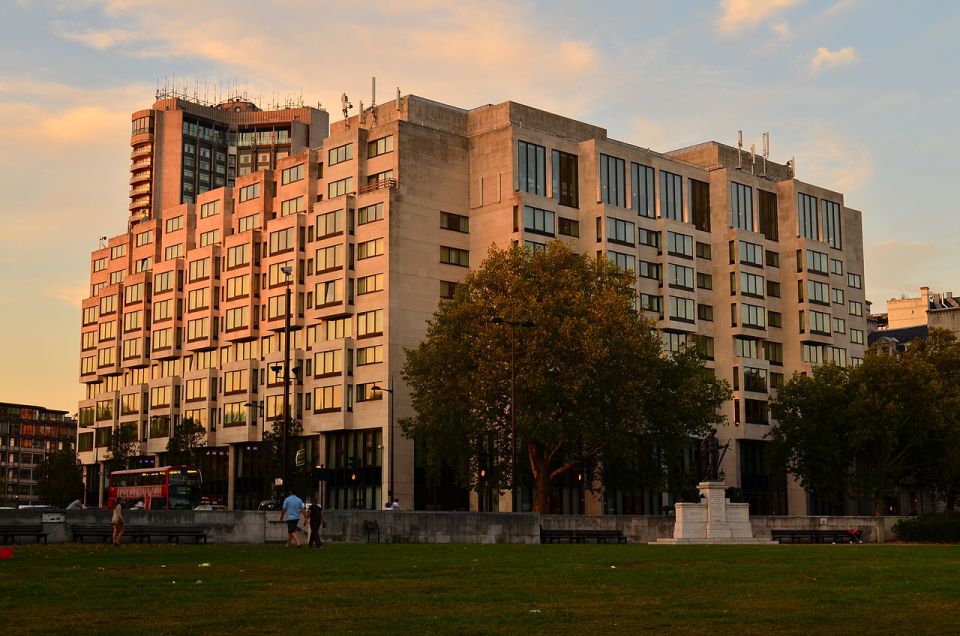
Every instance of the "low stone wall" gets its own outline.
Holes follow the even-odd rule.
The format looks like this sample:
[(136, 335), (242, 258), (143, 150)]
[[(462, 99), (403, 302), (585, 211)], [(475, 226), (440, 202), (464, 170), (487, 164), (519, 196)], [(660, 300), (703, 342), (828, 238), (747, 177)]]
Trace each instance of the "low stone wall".
[[(497, 513), (446, 512), (326, 511), (327, 527), (322, 530), (322, 540), (337, 543), (377, 542), (377, 531), (366, 531), (366, 521), (375, 521), (379, 530), (379, 541), (385, 543), (504, 543), (539, 544), (539, 529), (614, 529), (622, 531), (630, 543), (648, 543), (673, 536), (674, 518), (669, 516), (576, 516)], [(123, 511), (127, 526), (145, 523), (205, 526), (210, 543), (241, 544), (282, 543), (286, 538), (286, 525), (280, 522), (278, 512), (233, 511), (211, 512), (176, 511)], [(861, 528), (866, 542), (882, 542), (895, 538), (891, 529), (898, 517), (818, 517), (763, 516), (750, 518), (755, 538), (769, 538), (771, 529), (834, 529)], [(57, 511), (51, 510), (25, 509), (21, 510), (0, 510), (0, 524), (43, 524), (50, 543), (72, 541), (71, 526), (75, 524), (110, 524), (111, 511), (98, 509)], [(56, 515), (56, 521), (43, 522), (51, 515)]]

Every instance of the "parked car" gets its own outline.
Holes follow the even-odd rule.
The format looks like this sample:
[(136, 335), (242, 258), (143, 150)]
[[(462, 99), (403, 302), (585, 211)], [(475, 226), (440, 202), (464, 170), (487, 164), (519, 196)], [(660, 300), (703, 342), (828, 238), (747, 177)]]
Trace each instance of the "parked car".
[(258, 506), (258, 511), (277, 511), (281, 509), (282, 504), (279, 502), (271, 500), (262, 500)]
[(194, 508), (194, 511), (226, 511), (227, 507), (223, 505), (207, 504), (201, 504)]

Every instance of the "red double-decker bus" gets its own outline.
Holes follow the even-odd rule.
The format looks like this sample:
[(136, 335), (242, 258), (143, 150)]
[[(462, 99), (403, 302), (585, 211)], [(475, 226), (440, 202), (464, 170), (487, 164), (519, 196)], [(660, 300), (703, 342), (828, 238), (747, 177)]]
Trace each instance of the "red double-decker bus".
[(112, 508), (119, 502), (121, 506), (128, 507), (143, 499), (144, 509), (159, 510), (172, 510), (176, 509), (191, 510), (199, 503), (200, 498), (201, 474), (198, 468), (191, 466), (166, 466), (155, 468), (113, 471), (109, 477), (108, 507)]

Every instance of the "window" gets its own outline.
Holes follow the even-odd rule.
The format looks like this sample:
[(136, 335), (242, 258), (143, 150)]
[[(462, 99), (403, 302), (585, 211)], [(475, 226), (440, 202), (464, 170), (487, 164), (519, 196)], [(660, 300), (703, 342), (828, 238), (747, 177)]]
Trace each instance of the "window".
[(361, 366), (383, 362), (383, 345), (376, 345), (374, 346), (358, 348), (356, 352), (356, 362), (357, 366)]
[(261, 193), (261, 184), (258, 182), (239, 189), (239, 202), (243, 202), (254, 199), (259, 198)]
[(781, 298), (781, 286), (779, 282), (767, 280), (766, 285), (767, 295), (771, 297), (777, 298)]
[(357, 280), (357, 294), (360, 295), (384, 290), (383, 289), (383, 283), (384, 277), (382, 273), (381, 274), (377, 274), (360, 277)]
[(819, 304), (826, 305), (830, 304), (829, 291), (829, 286), (826, 284), (818, 281), (807, 280), (808, 302)]
[(671, 288), (679, 288), (693, 291), (694, 286), (694, 268), (683, 266), (670, 263), (668, 266), (668, 283)]
[(183, 246), (182, 242), (177, 244), (165, 247), (164, 260), (167, 261), (183, 257)]
[(244, 306), (226, 310), (225, 320), (226, 324), (225, 329), (228, 331), (246, 328), (249, 326), (249, 307)]
[(334, 181), (328, 184), (328, 198), (331, 199), (345, 195), (354, 191), (353, 181), (353, 177), (350, 177)]
[(269, 242), (269, 253), (272, 255), (295, 249), (295, 227), (290, 227), (285, 229), (276, 231), (270, 233)]
[(824, 275), (828, 275), (828, 266), (829, 260), (827, 254), (808, 249), (806, 253), (807, 255), (807, 261), (806, 265), (807, 271), (818, 274)]
[(382, 334), (383, 330), (383, 309), (370, 311), (357, 314), (357, 336), (360, 337), (378, 335)]
[(666, 332), (663, 335), (664, 348), (671, 353), (677, 353), (688, 341), (688, 334), (684, 333)]
[[(85, 351), (95, 348), (98, 342), (97, 337), (98, 335), (96, 331), (82, 332), (82, 345), (81, 349)], [(125, 319), (128, 314), (125, 314)]]
[(153, 315), (152, 318), (152, 322), (156, 323), (162, 321), (171, 319), (173, 304), (173, 300), (164, 300), (159, 302), (154, 302), (152, 308)]
[(223, 404), (222, 419), (222, 427), (237, 427), (246, 425), (246, 419), (249, 408), (243, 402), (231, 402)]
[(328, 154), (328, 165), (332, 166), (345, 161), (351, 160), (353, 157), (353, 144), (347, 144), (331, 149)]
[(364, 383), (356, 385), (356, 402), (361, 402), (373, 400), (379, 400), (383, 399), (383, 392), (373, 390), (372, 387), (377, 383)]
[(798, 232), (802, 237), (814, 240), (819, 240), (819, 236), (817, 216), (817, 201), (815, 197), (802, 193), (798, 193)]
[(304, 177), (304, 165), (303, 163), (282, 170), (281, 177), (281, 185), (285, 185), (294, 182), (302, 180)]
[(260, 226), (260, 214), (254, 214), (239, 218), (238, 223), (238, 232), (240, 233), (259, 228)]
[(638, 268), (637, 272), (640, 277), (654, 280), (661, 281), (661, 265), (656, 263), (649, 262), (641, 260), (638, 264)]
[(839, 275), (843, 275), (843, 262), (839, 260), (835, 259), (831, 259), (831, 273)]
[(192, 282), (203, 279), (209, 278), (210, 274), (210, 257), (200, 259), (189, 262), (189, 270), (188, 281)]
[(832, 300), (834, 304), (838, 304), (842, 305), (845, 304), (844, 291), (838, 288), (833, 288), (831, 292), (832, 294)]
[(465, 216), (446, 212), (440, 212), (440, 228), (465, 233), (469, 233), (469, 218)]
[(778, 223), (777, 196), (775, 193), (762, 190), (758, 190), (759, 204), (759, 212), (758, 216), (759, 226), (759, 232), (763, 234), (768, 240), (777, 241), (779, 236)]
[(175, 217), (166, 220), (165, 225), (165, 232), (170, 233), (182, 229), (183, 225), (183, 215)]
[(368, 175), (366, 181), (367, 185), (378, 184), (394, 179), (394, 173), (392, 169), (390, 170), (384, 171), (377, 173)]
[(578, 221), (561, 217), (557, 217), (557, 224), (558, 234), (566, 236), (576, 237), (580, 237), (579, 225)]
[(337, 349), (335, 350), (314, 353), (314, 377), (322, 377), (335, 375), (343, 373), (343, 349)]
[(104, 257), (93, 260), (93, 271), (96, 272), (102, 271), (106, 269), (108, 265), (108, 258)]
[(173, 344), (173, 332), (172, 328), (168, 328), (164, 329), (154, 329), (152, 333), (152, 351), (158, 351), (171, 348)]
[(765, 253), (766, 258), (765, 260), (767, 267), (772, 267), (779, 268), (780, 264), (780, 256), (778, 252), (771, 251), (767, 250)]
[(249, 244), (242, 244), (228, 248), (227, 253), (227, 269), (231, 269), (237, 267), (249, 264), (250, 260), (250, 254), (251, 248)]
[(457, 283), (452, 281), (448, 281), (440, 280), (440, 299), (450, 299), (454, 298)]
[(841, 318), (835, 318), (835, 316), (832, 320), (833, 328), (833, 332), (836, 333), (842, 334), (846, 333), (845, 320)]
[(630, 254), (625, 254), (608, 250), (607, 255), (610, 261), (614, 263), (618, 268), (625, 271), (628, 270), (636, 270), (636, 259), (634, 255)]
[(667, 234), (667, 250), (669, 255), (681, 256), (689, 258), (693, 258), (693, 240), (691, 236), (668, 231)]
[(321, 248), (316, 251), (316, 272), (319, 273), (325, 272), (340, 268), (343, 266), (344, 247), (342, 243), (325, 248)]
[(104, 281), (99, 283), (94, 283), (91, 288), (91, 296), (98, 296), (102, 290), (106, 285)]
[(851, 328), (850, 331), (850, 339), (851, 343), (860, 345), (864, 344), (864, 332), (863, 330)]
[(552, 181), (553, 197), (561, 205), (574, 208), (578, 207), (578, 156), (556, 150), (552, 150)]
[(601, 199), (603, 203), (625, 207), (626, 203), (625, 198), (625, 160), (606, 155), (600, 153), (600, 175)]
[(250, 291), (250, 274), (244, 274), (239, 276), (233, 277), (227, 279), (227, 284), (226, 299), (229, 300), (249, 295)]
[(632, 208), (641, 216), (651, 218), (655, 218), (656, 214), (655, 191), (655, 172), (653, 168), (648, 166), (633, 163), (631, 164), (632, 178)]
[(660, 212), (662, 217), (679, 221), (683, 221), (682, 192), (682, 178), (678, 175), (661, 170), (660, 175)]
[(740, 293), (743, 295), (761, 298), (764, 296), (764, 277), (746, 272), (740, 272)]
[(118, 270), (110, 273), (110, 284), (113, 285), (117, 284), (121, 282), (125, 279), (126, 271), (124, 270)]
[(731, 218), (730, 223), (732, 227), (749, 231), (754, 231), (753, 210), (753, 204), (752, 187), (734, 182), (731, 182)]
[(124, 304), (127, 305), (142, 302), (143, 298), (144, 284), (139, 282), (138, 284), (125, 287), (124, 290)]
[(318, 215), (316, 225), (316, 235), (318, 239), (340, 234), (344, 231), (344, 212), (342, 209), (331, 212)]
[(710, 322), (714, 321), (714, 315), (713, 306), (704, 304), (697, 304), (697, 315), (698, 319)]
[(849, 314), (856, 316), (863, 316), (862, 304), (861, 302), (850, 300), (849, 303)]
[(193, 341), (208, 338), (210, 334), (209, 325), (209, 319), (204, 317), (187, 321), (187, 341)]
[[(274, 320), (279, 318), (283, 318), (287, 315), (285, 294), (273, 296), (267, 300), (267, 316), (269, 320)], [(318, 284), (318, 288), (324, 284), (322, 283)]]
[(199, 215), (201, 219), (207, 218), (213, 216), (220, 214), (220, 210), (221, 202), (218, 200), (205, 203), (200, 206), (200, 211)]
[(394, 151), (393, 135), (390, 135), (379, 139), (367, 142), (367, 154), (368, 158), (371, 158)]
[(774, 365), (782, 366), (783, 362), (783, 347), (782, 343), (767, 341), (764, 346), (765, 358), (767, 361)]
[(839, 204), (821, 199), (822, 225), (824, 237), (824, 242), (828, 243), (832, 248), (840, 249), (842, 247), (841, 232), (841, 216)]
[(326, 320), (324, 326), (324, 333), (326, 341), (348, 338), (352, 336), (352, 324), (350, 318), (339, 318), (335, 319)]
[(763, 307), (747, 304), (742, 304), (740, 313), (742, 326), (763, 329), (765, 328), (766, 312)]
[(690, 178), (690, 200), (691, 216), (695, 227), (700, 230), (708, 232), (711, 230), (710, 215), (710, 204), (709, 183), (698, 181)]
[(669, 315), (671, 319), (687, 322), (694, 322), (696, 313), (696, 304), (693, 299), (671, 296), (669, 298)]
[(154, 276), (154, 286), (153, 291), (154, 295), (165, 292), (171, 291), (173, 288), (173, 280), (174, 272), (162, 272), (164, 273), (159, 273)]
[(100, 323), (99, 328), (99, 341), (111, 340), (116, 337), (116, 333), (117, 321), (114, 320)]
[(363, 242), (357, 243), (357, 260), (361, 260), (384, 254), (384, 238), (377, 238)]
[(111, 253), (110, 260), (120, 258), (126, 255), (127, 249), (127, 244), (121, 244), (111, 248)]
[(301, 212), (305, 210), (304, 203), (304, 196), (298, 196), (281, 202), (280, 216), (283, 217)]
[(646, 311), (655, 312), (662, 320), (662, 299), (660, 296), (641, 293), (639, 296), (639, 308)]
[(205, 309), (209, 307), (209, 288), (205, 287), (200, 288), (189, 291), (188, 296), (188, 311), (192, 311), (200, 309)]
[(767, 323), (769, 327), (774, 328), (782, 328), (782, 313), (773, 311), (767, 311)]
[(635, 244), (635, 224), (631, 222), (625, 221), (611, 217), (607, 217), (607, 240), (610, 242), (632, 246)]
[(335, 386), (320, 387), (314, 388), (314, 412), (329, 412), (342, 410), (342, 400), (343, 388), (340, 384)]
[(811, 333), (822, 335), (830, 335), (832, 327), (832, 320), (830, 314), (812, 310), (809, 313), (810, 321), (809, 329)]
[(743, 372), (744, 385), (744, 390), (753, 392), (766, 393), (768, 389), (767, 380), (767, 370), (760, 368), (744, 367)]
[(545, 196), (546, 192), (545, 161), (545, 148), (540, 146), (523, 141), (518, 141), (518, 154), (517, 158), (518, 178), (518, 191)]
[(361, 225), (383, 219), (384, 209), (384, 205), (383, 202), (359, 208), (357, 211), (357, 225)]
[(813, 364), (822, 364), (824, 354), (823, 349), (825, 348), (821, 345), (806, 343), (801, 343), (801, 358), (803, 362)]
[(102, 316), (108, 314), (115, 313), (117, 308), (117, 295), (103, 296), (100, 300), (99, 314)]
[(764, 250), (760, 245), (741, 240), (739, 243), (739, 263), (753, 265), (763, 267)]
[(699, 258), (707, 260), (711, 260), (711, 245), (707, 243), (696, 242), (695, 247), (696, 254), (697, 258)]
[(204, 247), (208, 245), (215, 244), (219, 242), (219, 229), (214, 229), (209, 231), (201, 233), (200, 236), (200, 247)]
[(440, 247), (441, 253), (440, 262), (446, 264), (456, 265), (464, 267), (469, 267), (469, 251), (467, 250), (443, 246)]
[(661, 247), (661, 233), (658, 231), (650, 230), (643, 228), (638, 228), (638, 242), (640, 245), (644, 245), (656, 248), (659, 255)]
[(852, 273), (847, 273), (848, 281), (848, 286), (852, 288), (858, 289), (862, 289), (862, 279), (861, 275)]
[(835, 364), (841, 367), (845, 367), (847, 364), (847, 354), (846, 349), (837, 347), (827, 346), (824, 349), (827, 362)]
[(758, 359), (758, 341), (753, 339), (736, 336), (734, 339), (734, 355), (738, 357), (752, 359)]

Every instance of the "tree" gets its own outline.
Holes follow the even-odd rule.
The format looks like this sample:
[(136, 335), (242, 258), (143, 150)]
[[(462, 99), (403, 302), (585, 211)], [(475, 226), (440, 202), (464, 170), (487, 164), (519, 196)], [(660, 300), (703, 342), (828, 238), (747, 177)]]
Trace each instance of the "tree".
[[(264, 431), (260, 447), (263, 484), (263, 492), (265, 497), (270, 498), (274, 490), (275, 479), (284, 475), (283, 464), (283, 416), (281, 415), (274, 419), (270, 428)], [(288, 475), (289, 483), (283, 487), (291, 487), (303, 494), (309, 486), (309, 471), (307, 466), (297, 467), (294, 460), (298, 449), (303, 448), (303, 429), (302, 422), (298, 419), (291, 419), (288, 429), (287, 449)]]
[(200, 448), (204, 447), (206, 440), (204, 428), (200, 423), (191, 418), (184, 418), (174, 426), (172, 435), (168, 438), (167, 451), (167, 462), (171, 465), (178, 464), (193, 465), (198, 462), (197, 454)]
[(403, 376), (410, 388), (416, 416), (400, 423), (405, 436), (418, 438), (426, 467), (435, 473), (445, 466), (454, 469), (462, 485), (475, 486), (481, 469), (493, 468), (486, 476), (493, 488), (506, 491), (512, 483), (511, 371), (515, 368), (515, 398), (517, 473), (529, 472), (534, 492), (533, 511), (544, 512), (553, 482), (573, 468), (583, 471), (587, 483), (614, 470), (641, 441), (686, 437), (686, 428), (656, 430), (657, 415), (649, 409), (661, 379), (662, 345), (652, 326), (635, 309), (634, 277), (605, 259), (576, 254), (562, 242), (554, 241), (542, 252), (491, 247), (486, 260), (458, 285), (453, 300), (442, 302), (428, 325), (425, 341), (407, 353)]
[(108, 456), (103, 463), (106, 476), (115, 471), (129, 468), (130, 459), (134, 456), (137, 442), (136, 424), (122, 424), (113, 429), (108, 445)]
[(37, 469), (36, 479), (38, 483), (38, 493), (41, 501), (49, 505), (64, 507), (74, 501), (83, 497), (83, 466), (75, 451), (71, 449), (64, 449), (48, 453), (41, 461)]

